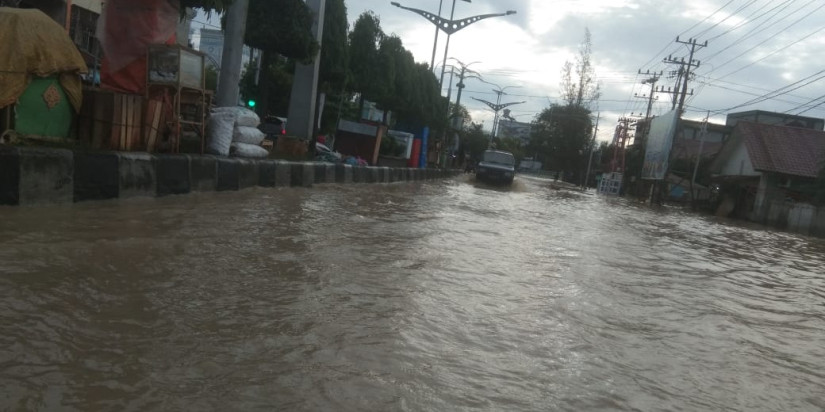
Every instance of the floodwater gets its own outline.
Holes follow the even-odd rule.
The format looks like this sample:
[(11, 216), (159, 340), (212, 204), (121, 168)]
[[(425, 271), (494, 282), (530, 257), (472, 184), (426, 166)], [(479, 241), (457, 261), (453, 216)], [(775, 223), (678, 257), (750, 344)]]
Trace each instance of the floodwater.
[(49, 208), (0, 208), (0, 410), (133, 411), (156, 410), (492, 411), (627, 410), (825, 411), (825, 241), (685, 213), (675, 207), (653, 210), (629, 201), (552, 189), (549, 181), (520, 176), (512, 189), (483, 187), (461, 176), (449, 181), (419, 184), (322, 186), (311, 189), (265, 189), (83, 204)]

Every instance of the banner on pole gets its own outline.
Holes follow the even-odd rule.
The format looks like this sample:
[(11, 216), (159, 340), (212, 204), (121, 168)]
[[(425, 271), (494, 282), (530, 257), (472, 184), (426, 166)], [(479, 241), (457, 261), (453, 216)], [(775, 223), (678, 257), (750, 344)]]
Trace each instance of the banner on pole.
[(664, 115), (652, 119), (648, 135), (645, 156), (642, 173), (642, 179), (653, 180), (664, 180), (668, 167), (669, 157), (676, 129), (678, 118), (677, 110), (673, 110)]

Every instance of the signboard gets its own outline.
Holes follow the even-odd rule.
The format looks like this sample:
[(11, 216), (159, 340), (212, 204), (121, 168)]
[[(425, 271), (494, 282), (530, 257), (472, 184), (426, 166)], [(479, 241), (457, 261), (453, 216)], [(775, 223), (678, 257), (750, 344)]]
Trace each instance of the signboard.
[(201, 34), (199, 46), (199, 51), (207, 54), (212, 58), (210, 62), (213, 65), (221, 63), (222, 59), (223, 47), (224, 39), (222, 31), (209, 29), (201, 29)]
[(646, 151), (642, 173), (642, 178), (649, 180), (663, 180), (668, 168), (669, 157), (679, 117), (676, 110), (674, 110), (664, 115), (655, 118), (651, 121), (650, 130), (647, 139)]
[(526, 123), (503, 119), (499, 121), (497, 136), (501, 138), (515, 138), (520, 140), (526, 145), (530, 140), (531, 129), (532, 127), (531, 123)]

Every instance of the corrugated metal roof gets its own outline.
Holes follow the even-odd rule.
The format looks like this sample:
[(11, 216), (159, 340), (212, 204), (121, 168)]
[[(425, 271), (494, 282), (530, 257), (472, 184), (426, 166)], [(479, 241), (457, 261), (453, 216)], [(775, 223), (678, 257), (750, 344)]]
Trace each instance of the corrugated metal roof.
[(807, 177), (816, 177), (825, 163), (825, 132), (810, 129), (762, 124), (749, 122), (741, 122), (737, 125), (735, 133), (741, 134), (755, 170)]

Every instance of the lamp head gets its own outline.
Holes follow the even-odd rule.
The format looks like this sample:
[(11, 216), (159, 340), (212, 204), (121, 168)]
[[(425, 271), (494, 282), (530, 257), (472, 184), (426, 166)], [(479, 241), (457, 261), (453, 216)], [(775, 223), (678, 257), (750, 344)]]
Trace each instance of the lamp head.
[(506, 13), (506, 15), (510, 15), (518, 13), (514, 10), (508, 10)]

